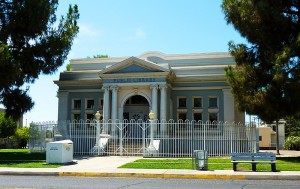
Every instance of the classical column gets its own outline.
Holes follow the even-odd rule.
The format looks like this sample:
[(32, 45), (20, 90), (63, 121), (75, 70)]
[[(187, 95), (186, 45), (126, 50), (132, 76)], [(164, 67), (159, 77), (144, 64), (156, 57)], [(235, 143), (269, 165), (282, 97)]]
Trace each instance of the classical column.
[(234, 103), (234, 99), (231, 93), (231, 90), (229, 89), (223, 89), (224, 108), (224, 121), (226, 121), (230, 123), (234, 122), (235, 120)]
[(103, 125), (103, 132), (106, 133), (110, 133), (109, 128), (107, 123), (110, 118), (110, 90), (109, 86), (103, 86), (104, 93), (103, 100), (103, 120), (104, 118)]
[(151, 109), (155, 116), (154, 119), (157, 119), (158, 111), (156, 110), (158, 110), (157, 106), (158, 90), (158, 85), (150, 85), (150, 89), (152, 90), (151, 97), (152, 100), (151, 103), (152, 101), (151, 105)]
[(112, 91), (112, 113), (111, 117), (114, 122), (117, 118), (117, 114), (118, 116), (117, 112), (118, 106), (117, 108), (118, 104), (117, 102), (118, 96), (118, 86), (113, 86), (111, 87)]
[(153, 128), (152, 133), (153, 131), (153, 137), (155, 137), (157, 132), (157, 124), (154, 123), (157, 118), (158, 112), (158, 106), (157, 108), (158, 101), (157, 103), (158, 95), (158, 85), (154, 84), (155, 85), (150, 85), (151, 93), (151, 100), (152, 98), (151, 103), (152, 101), (151, 106), (152, 113), (154, 113), (154, 117), (152, 118), (152, 122), (151, 127)]
[(113, 138), (117, 137), (118, 133), (116, 119), (117, 121), (118, 115), (118, 100), (117, 102), (118, 96), (118, 86), (113, 86), (111, 87), (112, 91), (112, 112), (111, 117), (113, 125), (112, 123), (111, 128), (111, 132), (112, 138)]
[(167, 97), (166, 93), (167, 85), (161, 85), (159, 86), (160, 90), (160, 117), (161, 123), (160, 132), (162, 136), (166, 136), (167, 134), (167, 125), (165, 124), (166, 118), (167, 120), (166, 114), (167, 116), (166, 109), (167, 109), (166, 106), (167, 105), (166, 100), (167, 102), (166, 95)]
[(110, 101), (110, 91), (109, 86), (105, 86), (103, 87), (104, 91), (103, 108), (103, 118), (106, 122), (107, 121), (109, 120), (110, 110), (110, 105), (109, 107)]
[(160, 119), (162, 120), (166, 120), (166, 92), (167, 86), (165, 85), (161, 85), (159, 86), (160, 90), (160, 98), (161, 96), (160, 101)]

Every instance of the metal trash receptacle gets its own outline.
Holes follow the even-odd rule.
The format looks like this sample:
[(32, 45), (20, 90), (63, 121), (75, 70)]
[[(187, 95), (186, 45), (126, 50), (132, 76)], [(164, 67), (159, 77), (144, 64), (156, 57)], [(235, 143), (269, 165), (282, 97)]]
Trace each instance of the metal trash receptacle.
[(195, 166), (197, 170), (208, 170), (208, 152), (205, 150), (194, 150), (193, 155), (192, 164), (193, 162), (193, 169), (195, 169)]
[(70, 140), (63, 140), (59, 141), (46, 143), (46, 163), (69, 163), (73, 161), (73, 142)]

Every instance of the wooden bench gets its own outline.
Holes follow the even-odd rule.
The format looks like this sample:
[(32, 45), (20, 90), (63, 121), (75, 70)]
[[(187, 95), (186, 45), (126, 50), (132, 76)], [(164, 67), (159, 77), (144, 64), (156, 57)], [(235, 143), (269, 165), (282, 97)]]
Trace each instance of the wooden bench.
[(252, 171), (256, 171), (256, 164), (271, 164), (271, 168), (273, 172), (276, 172), (276, 156), (274, 153), (264, 152), (260, 152), (258, 153), (231, 153), (231, 161), (233, 164), (233, 170), (236, 171), (237, 169), (237, 164), (240, 163), (248, 163), (252, 164)]

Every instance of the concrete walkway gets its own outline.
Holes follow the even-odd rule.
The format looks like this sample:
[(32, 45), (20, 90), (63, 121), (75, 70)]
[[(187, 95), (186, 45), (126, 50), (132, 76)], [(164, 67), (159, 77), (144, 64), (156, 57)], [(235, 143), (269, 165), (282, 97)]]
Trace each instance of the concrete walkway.
[[(76, 176), (99, 177), (129, 177), (152, 178), (178, 178), (201, 179), (213, 179), (252, 180), (300, 180), (300, 171), (291, 171), (269, 172), (235, 171), (229, 170), (219, 170), (207, 171), (189, 170), (167, 169), (123, 169), (118, 167), (129, 162), (142, 158), (143, 157), (119, 157), (111, 156), (109, 157), (92, 157), (80, 159), (73, 159), (77, 164), (63, 166), (56, 168), (0, 168), (0, 175), (30, 175), (65, 176)], [(280, 151), (282, 156), (300, 156), (300, 152), (294, 151)]]

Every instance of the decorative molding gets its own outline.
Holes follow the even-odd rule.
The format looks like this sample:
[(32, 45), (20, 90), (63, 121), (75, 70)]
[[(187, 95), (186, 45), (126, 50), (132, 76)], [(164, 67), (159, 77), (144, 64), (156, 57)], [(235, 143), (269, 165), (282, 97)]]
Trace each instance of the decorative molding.
[(109, 67), (105, 69), (100, 71), (99, 74), (100, 76), (104, 74), (110, 74), (113, 72), (118, 72), (118, 71), (134, 64), (142, 67), (146, 69), (153, 70), (153, 72), (169, 72), (170, 70), (160, 66), (152, 62), (143, 60), (135, 57), (131, 57), (129, 58), (124, 60)]
[(152, 56), (153, 57), (157, 57), (161, 58), (165, 60), (172, 60), (185, 59), (189, 59), (206, 58), (214, 58), (229, 57), (233, 57), (227, 52), (220, 52), (206, 53), (202, 53), (184, 54), (165, 54), (161, 52), (157, 51), (149, 51), (151, 52), (147, 52), (139, 56), (139, 58), (144, 59), (145, 59)]
[(226, 86), (213, 86), (211, 87), (174, 87), (171, 89), (175, 91), (182, 90), (186, 90), (184, 91), (189, 90), (219, 90), (228, 89), (226, 88), (230, 89), (229, 85), (228, 87)]

